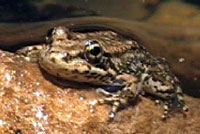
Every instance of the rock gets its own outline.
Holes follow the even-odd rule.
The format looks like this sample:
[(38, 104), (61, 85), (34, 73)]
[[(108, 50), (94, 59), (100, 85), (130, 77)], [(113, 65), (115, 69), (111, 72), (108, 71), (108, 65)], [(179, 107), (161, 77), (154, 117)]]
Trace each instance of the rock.
[[(0, 51), (0, 108), (0, 133), (5, 134), (21, 133), (22, 134), (37, 133), (82, 134), (119, 134), (142, 133), (151, 133), (155, 134), (166, 133), (175, 134), (179, 133), (184, 134), (198, 134), (200, 131), (199, 123), (200, 125), (200, 99), (196, 99), (185, 95), (186, 102), (190, 109), (186, 116), (179, 112), (178, 111), (172, 114), (172, 116), (165, 121), (161, 120), (161, 117), (163, 110), (162, 106), (156, 105), (154, 103), (150, 98), (140, 96), (135, 102), (135, 103), (121, 110), (112, 122), (108, 120), (108, 114), (110, 110), (110, 107), (106, 105), (99, 105), (95, 104), (95, 100), (104, 97), (95, 92), (95, 88), (89, 87), (81, 87), (81, 89), (69, 87), (70, 86), (63, 86), (49, 80), (49, 76), (40, 70), (37, 64), (29, 62), (17, 56), (17, 55), (2, 51)], [(66, 85), (67, 81), (59, 81), (60, 83), (65, 82)]]

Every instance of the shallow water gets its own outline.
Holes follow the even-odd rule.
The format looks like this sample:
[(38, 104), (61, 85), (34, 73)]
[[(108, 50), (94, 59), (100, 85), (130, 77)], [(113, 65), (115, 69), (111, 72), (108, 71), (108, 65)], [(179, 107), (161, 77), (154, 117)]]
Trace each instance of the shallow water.
[(61, 18), (71, 17), (90, 16), (96, 16), (96, 15), (120, 18), (128, 20), (145, 20), (152, 16), (159, 9), (161, 5), (170, 2), (174, 2), (176, 1), (188, 5), (193, 5), (198, 6), (200, 3), (198, 0), (128, 0), (124, 1), (120, 0), (77, 0), (39, 0), (30, 1), (24, 0), (12, 0), (12, 2), (8, 2), (7, 0), (0, 0), (0, 22), (33, 22), (44, 21)]
[(88, 15), (90, 16), (93, 15), (99, 15), (103, 16), (116, 17), (131, 20), (142, 20), (147, 18), (152, 15), (153, 12), (158, 9), (159, 4), (161, 4), (160, 0), (126, 0), (125, 2), (121, 0), (108, 0), (110, 1), (104, 0), (66, 0), (68, 1), (62, 0), (48, 0), (34, 1), (20, 0), (22, 1), (14, 0), (9, 3), (9, 2), (5, 0), (1, 0), (0, 3), (0, 22), (22, 22), (43, 21), (67, 17), (76, 17)]

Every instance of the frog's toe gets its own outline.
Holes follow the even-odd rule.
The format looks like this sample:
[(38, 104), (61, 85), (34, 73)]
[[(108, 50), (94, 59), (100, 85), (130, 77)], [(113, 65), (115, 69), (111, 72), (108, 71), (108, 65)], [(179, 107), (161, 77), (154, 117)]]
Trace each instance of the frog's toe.
[(185, 104), (182, 108), (182, 109), (184, 112), (188, 112), (189, 110), (188, 106), (186, 105)]
[(114, 119), (115, 116), (120, 107), (121, 103), (118, 101), (114, 101), (113, 103), (111, 112), (109, 113), (109, 117), (110, 119)]
[(177, 110), (181, 110), (181, 111), (184, 115), (186, 111), (187, 112), (189, 110), (187, 105), (185, 103), (182, 97), (183, 96), (177, 96), (177, 97), (171, 100), (169, 100), (165, 102), (164, 103), (164, 107), (163, 105), (164, 109), (164, 112), (162, 116), (163, 120), (164, 119), (168, 118), (170, 113)]
[(100, 99), (99, 98), (98, 103), (101, 104), (108, 104), (112, 106), (111, 112), (109, 114), (109, 118), (112, 119), (114, 118), (116, 114), (123, 105), (126, 105), (127, 101), (127, 99), (125, 99), (114, 97), (106, 97), (108, 98)]
[(169, 116), (170, 106), (169, 108), (169, 103), (165, 102), (163, 108), (164, 106), (164, 111), (162, 116), (162, 120), (163, 118), (164, 120), (168, 118)]
[(178, 106), (181, 110), (182, 108), (182, 111), (186, 112), (190, 110), (189, 109), (187, 105), (185, 103), (183, 99), (183, 95), (182, 94), (178, 95), (180, 94), (177, 95)]

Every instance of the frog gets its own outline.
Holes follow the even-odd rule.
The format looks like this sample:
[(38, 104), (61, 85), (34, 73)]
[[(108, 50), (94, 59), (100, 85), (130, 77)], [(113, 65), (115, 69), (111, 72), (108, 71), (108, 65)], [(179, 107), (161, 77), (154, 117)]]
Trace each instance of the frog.
[(103, 99), (98, 99), (97, 103), (102, 104), (107, 104), (111, 105), (111, 109), (109, 116), (112, 120), (116, 115), (116, 114), (122, 107), (126, 107), (132, 102), (137, 100), (140, 95), (152, 96), (158, 102), (162, 102), (164, 110), (162, 117), (164, 119), (168, 118), (171, 112), (178, 109), (184, 113), (188, 111), (188, 107), (185, 103), (182, 90), (178, 79), (171, 70), (170, 67), (165, 58), (153, 56), (145, 47), (133, 39), (120, 34), (114, 31), (110, 30), (80, 32), (76, 31), (71, 31), (67, 28), (63, 26), (58, 26), (50, 29), (46, 37), (46, 43), (39, 45), (25, 47), (17, 51), (17, 54), (37, 63), (42, 70), (53, 76), (61, 78), (67, 81), (73, 81), (79, 83), (85, 83), (89, 85), (97, 86), (97, 92), (103, 94)]

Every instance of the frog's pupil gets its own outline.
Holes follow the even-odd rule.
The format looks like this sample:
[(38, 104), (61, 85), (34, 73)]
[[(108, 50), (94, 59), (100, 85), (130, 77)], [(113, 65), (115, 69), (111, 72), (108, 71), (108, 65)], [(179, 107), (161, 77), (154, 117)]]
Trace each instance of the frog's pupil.
[(92, 55), (97, 56), (101, 51), (99, 47), (95, 46), (90, 52)]

